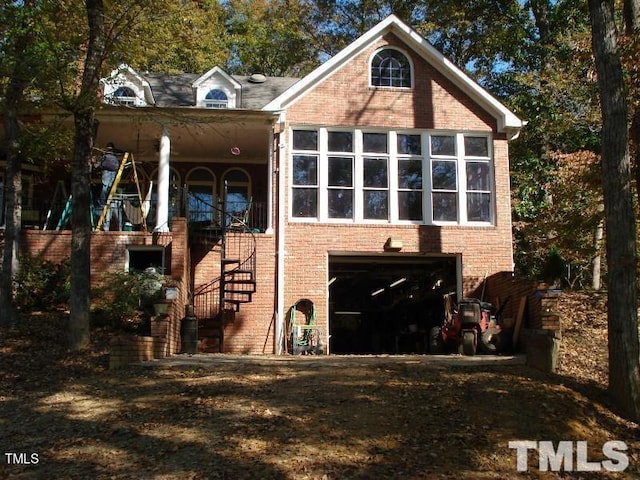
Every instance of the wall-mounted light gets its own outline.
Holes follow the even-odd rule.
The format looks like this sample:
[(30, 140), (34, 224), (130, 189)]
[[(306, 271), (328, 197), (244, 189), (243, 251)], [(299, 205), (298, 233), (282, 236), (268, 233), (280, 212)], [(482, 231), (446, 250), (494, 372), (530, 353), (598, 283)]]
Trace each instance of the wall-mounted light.
[(384, 246), (384, 250), (387, 251), (399, 251), (403, 248), (403, 243), (401, 239), (393, 238), (394, 237), (389, 237), (385, 243)]

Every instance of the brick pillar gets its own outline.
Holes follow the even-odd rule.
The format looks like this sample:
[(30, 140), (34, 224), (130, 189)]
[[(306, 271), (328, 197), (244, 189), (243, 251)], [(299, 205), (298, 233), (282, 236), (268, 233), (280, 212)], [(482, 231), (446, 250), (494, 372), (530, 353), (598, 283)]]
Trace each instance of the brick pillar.
[(560, 317), (556, 309), (558, 301), (560, 297), (560, 292), (556, 290), (539, 290), (535, 297), (539, 299), (540, 307), (540, 322), (539, 327), (530, 331), (526, 343), (527, 364), (542, 371), (554, 373), (557, 369), (557, 363), (561, 337), (561, 324)]

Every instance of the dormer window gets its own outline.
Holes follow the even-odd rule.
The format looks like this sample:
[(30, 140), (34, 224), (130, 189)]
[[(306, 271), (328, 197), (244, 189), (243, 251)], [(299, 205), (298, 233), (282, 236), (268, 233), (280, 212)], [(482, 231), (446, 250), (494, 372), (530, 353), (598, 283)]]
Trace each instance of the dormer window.
[(395, 49), (387, 48), (376, 53), (371, 62), (371, 85), (378, 87), (394, 87), (411, 88), (411, 65), (407, 57), (401, 52)]
[(228, 98), (225, 92), (221, 90), (217, 89), (211, 89), (205, 97), (204, 104), (205, 108), (214, 108), (223, 109), (228, 108)]
[(241, 84), (231, 76), (218, 67), (214, 67), (199, 78), (192, 84), (195, 95), (195, 106), (202, 108), (231, 109), (240, 107), (241, 103)]
[(113, 102), (122, 105), (127, 105), (134, 106), (136, 101), (136, 94), (131, 88), (122, 86), (116, 89), (112, 95)]
[(125, 64), (123, 64), (111, 72), (110, 76), (101, 79), (100, 81), (103, 91), (103, 102), (108, 104), (132, 107), (144, 107), (155, 103), (149, 82), (142, 76)]

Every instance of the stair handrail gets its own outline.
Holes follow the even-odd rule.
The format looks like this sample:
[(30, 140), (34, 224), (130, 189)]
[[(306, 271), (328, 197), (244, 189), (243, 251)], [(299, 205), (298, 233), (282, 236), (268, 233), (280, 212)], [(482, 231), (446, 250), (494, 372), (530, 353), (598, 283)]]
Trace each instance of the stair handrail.
[[(226, 265), (221, 260), (221, 271), (219, 276), (206, 283), (194, 288), (193, 295), (194, 311), (197, 317), (199, 312), (207, 312), (207, 316), (214, 316), (225, 309), (225, 300), (224, 289), (226, 276), (236, 271), (249, 272), (254, 280), (256, 275), (256, 259), (257, 239), (255, 233), (245, 219), (235, 214), (226, 211), (226, 181), (225, 183), (225, 193), (223, 200), (222, 209), (203, 199), (198, 197), (198, 201), (210, 207), (221, 215), (220, 227), (221, 231), (221, 259), (235, 258), (239, 261), (230, 270), (226, 270)], [(204, 296), (204, 305), (195, 299)], [(182, 205), (186, 206), (188, 217), (188, 198)], [(229, 251), (230, 247), (235, 249), (234, 253)], [(217, 308), (212, 302), (218, 302)], [(215, 296), (215, 291), (218, 291), (218, 297)], [(230, 258), (230, 254), (238, 255)], [(229, 228), (232, 224), (234, 228)]]

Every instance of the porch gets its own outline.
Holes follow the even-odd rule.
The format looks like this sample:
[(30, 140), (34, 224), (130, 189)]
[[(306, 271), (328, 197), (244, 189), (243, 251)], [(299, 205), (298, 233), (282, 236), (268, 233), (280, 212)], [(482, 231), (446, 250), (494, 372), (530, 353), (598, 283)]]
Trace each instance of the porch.
[[(226, 198), (234, 198), (225, 202), (213, 198), (212, 194), (197, 191), (185, 184), (171, 200), (171, 207), (168, 213), (168, 226), (170, 231), (175, 218), (186, 218), (191, 232), (197, 233), (205, 231), (220, 232), (226, 212), (226, 226), (241, 220), (246, 227), (256, 233), (264, 233), (269, 227), (268, 202), (255, 199), (239, 192)], [(71, 229), (69, 196), (65, 193), (59, 195), (55, 194), (48, 198), (39, 197), (31, 199), (22, 211), (22, 228), (29, 230), (63, 231)], [(152, 194), (145, 207), (149, 212), (143, 224), (140, 213), (139, 203), (133, 185), (125, 184), (122, 193), (115, 196), (111, 203), (112, 220), (109, 231), (152, 231), (157, 223), (157, 211), (158, 207), (157, 196)], [(96, 227), (102, 210), (94, 201), (93, 227)], [(99, 192), (99, 185), (95, 184), (92, 188), (96, 199)], [(0, 224), (4, 224), (4, 218), (0, 218)], [(140, 185), (144, 192), (145, 185)]]

